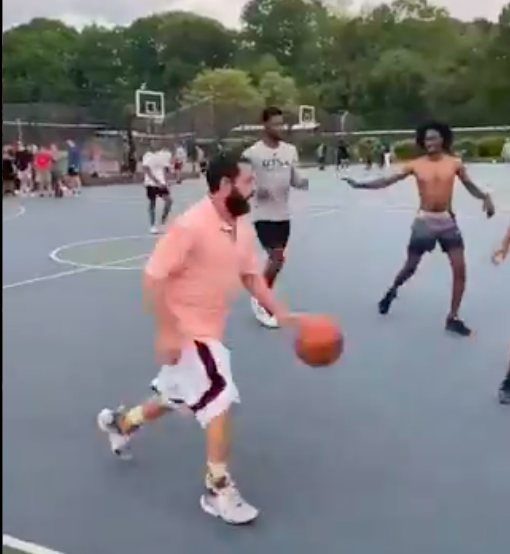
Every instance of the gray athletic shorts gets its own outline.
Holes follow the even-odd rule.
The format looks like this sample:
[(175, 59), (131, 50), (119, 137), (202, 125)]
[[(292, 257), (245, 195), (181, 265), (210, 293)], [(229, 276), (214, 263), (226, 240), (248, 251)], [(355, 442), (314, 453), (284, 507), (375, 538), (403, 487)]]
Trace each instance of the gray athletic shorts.
[(445, 253), (455, 250), (464, 249), (464, 241), (455, 217), (453, 213), (447, 212), (426, 212), (420, 211), (413, 224), (412, 229), (411, 236), (408, 247), (408, 253), (416, 255), (422, 255), (426, 253), (432, 252), (438, 244)]

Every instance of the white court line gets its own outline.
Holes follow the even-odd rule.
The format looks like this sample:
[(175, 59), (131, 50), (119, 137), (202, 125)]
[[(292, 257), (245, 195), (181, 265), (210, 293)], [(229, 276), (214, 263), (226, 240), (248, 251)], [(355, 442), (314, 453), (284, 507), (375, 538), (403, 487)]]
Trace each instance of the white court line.
[(62, 553), (36, 544), (20, 540), (8, 535), (3, 534), (3, 546), (16, 550), (20, 552), (20, 554), (62, 554)]
[(111, 265), (127, 263), (145, 258), (148, 254), (144, 254), (123, 259), (107, 262), (102, 267), (91, 266), (87, 266), (76, 268), (71, 270), (38, 277), (17, 282), (11, 284), (3, 285), (2, 289), (3, 291), (22, 287), (42, 282), (56, 280), (66, 277), (97, 270), (98, 271), (102, 269), (110, 267)]
[(25, 214), (27, 210), (26, 209), (23, 205), (20, 205), (15, 213), (2, 218), (3, 223), (13, 221), (21, 217)]
[(95, 197), (97, 198), (92, 197), (82, 196), (81, 199), (88, 202), (105, 203), (113, 203), (117, 204), (122, 203), (139, 203), (144, 200), (145, 196), (142, 195), (138, 196), (132, 196), (115, 198), (114, 196), (110, 197)]
[[(72, 246), (72, 244), (61, 246), (51, 253), (50, 256), (53, 260), (62, 265), (72, 265), (75, 267), (71, 270), (44, 276), (38, 277), (2, 286), (2, 290), (8, 290), (42, 282), (54, 280), (95, 270), (113, 269), (112, 266), (119, 264), (125, 264), (146, 258), (148, 254), (139, 255), (111, 262), (107, 262), (101, 266), (85, 265), (77, 265), (73, 263), (62, 260), (57, 260), (51, 254), (58, 256), (58, 252), (63, 250)], [(324, 217), (348, 210), (349, 206), (344, 205), (321, 210), (303, 213), (298, 215), (313, 218)], [(151, 238), (153, 235), (135, 235), (130, 236), (95, 239), (74, 244), (90, 244), (108, 241), (142, 238)], [(386, 210), (395, 213), (409, 214), (416, 211), (414, 207), (410, 206)], [(476, 218), (476, 215), (463, 215), (459, 214), (460, 218)], [(131, 271), (135, 268), (119, 268)]]
[[(49, 254), (50, 259), (59, 265), (63, 265), (73, 267), (77, 269), (102, 270), (105, 269), (129, 271), (133, 271), (133, 268), (117, 267), (109, 263), (101, 264), (86, 264), (73, 261), (62, 257), (61, 253), (69, 249), (90, 245), (115, 242), (127, 240), (144, 239), (150, 239), (154, 242), (157, 240), (158, 236), (150, 235), (132, 235), (128, 236), (106, 237), (101, 238), (75, 242), (62, 245), (58, 247)], [(149, 256), (149, 252), (138, 256), (133, 259), (141, 259)], [(125, 263), (125, 261), (120, 261), (115, 263), (115, 265)]]

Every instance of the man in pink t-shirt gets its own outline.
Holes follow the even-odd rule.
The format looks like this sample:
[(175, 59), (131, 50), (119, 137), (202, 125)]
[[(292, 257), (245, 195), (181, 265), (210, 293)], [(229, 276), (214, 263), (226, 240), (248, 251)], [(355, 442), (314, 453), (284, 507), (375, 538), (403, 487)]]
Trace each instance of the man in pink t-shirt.
[(206, 491), (200, 500), (204, 511), (229, 523), (238, 524), (250, 522), (258, 516), (258, 510), (243, 500), (229, 474), (227, 465), (230, 446), (229, 430), (231, 405), (239, 402), (239, 394), (231, 372), (229, 351), (222, 343), (226, 320), (230, 307), (242, 286), (283, 324), (293, 324), (298, 318), (288, 313), (287, 309), (276, 300), (259, 270), (256, 254), (254, 229), (244, 216), (250, 211), (249, 200), (253, 193), (253, 175), (250, 165), (230, 155), (221, 155), (209, 164), (207, 178), (210, 194), (177, 218), (158, 242), (145, 268), (144, 291), (154, 313), (157, 327), (156, 356), (163, 365), (152, 386), (157, 395), (131, 410), (103, 410), (98, 417), (99, 428), (108, 434), (112, 449), (116, 455), (125, 456), (133, 433), (146, 423), (179, 406), (184, 406), (192, 412), (205, 430), (207, 460)]
[(45, 196), (51, 194), (52, 176), (52, 169), (54, 160), (53, 155), (50, 149), (46, 147), (43, 147), (35, 152), (33, 163), (35, 171), (35, 179), (41, 196)]

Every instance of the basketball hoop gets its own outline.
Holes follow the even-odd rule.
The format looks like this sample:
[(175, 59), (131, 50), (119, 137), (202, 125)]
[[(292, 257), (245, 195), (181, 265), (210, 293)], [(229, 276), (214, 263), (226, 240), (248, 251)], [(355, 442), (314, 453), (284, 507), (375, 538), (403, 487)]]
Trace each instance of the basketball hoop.
[(316, 110), (314, 106), (305, 105), (301, 105), (299, 108), (299, 125), (303, 127), (312, 128), (316, 127)]
[(135, 112), (137, 117), (150, 120), (164, 119), (165, 113), (165, 96), (163, 92), (155, 91), (151, 91), (144, 88), (141, 88), (135, 91)]

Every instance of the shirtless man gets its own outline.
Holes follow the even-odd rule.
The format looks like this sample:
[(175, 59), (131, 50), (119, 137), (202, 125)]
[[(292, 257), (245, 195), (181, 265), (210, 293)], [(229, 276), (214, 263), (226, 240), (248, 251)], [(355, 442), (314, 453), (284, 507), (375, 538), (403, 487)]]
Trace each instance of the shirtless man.
[(389, 289), (379, 304), (380, 314), (387, 314), (400, 289), (414, 274), (425, 253), (432, 252), (438, 243), (449, 259), (453, 274), (453, 285), (451, 305), (446, 320), (446, 330), (461, 336), (470, 336), (472, 331), (458, 315), (465, 289), (466, 277), (466, 268), (463, 238), (452, 209), (452, 201), (455, 178), (458, 177), (470, 194), (482, 202), (483, 209), (489, 218), (494, 215), (495, 209), (490, 195), (482, 191), (473, 183), (461, 161), (450, 154), (453, 141), (453, 133), (448, 125), (437, 122), (430, 122), (418, 128), (416, 136), (417, 144), (424, 154), (406, 165), (394, 175), (365, 183), (359, 183), (351, 179), (344, 179), (352, 187), (361, 189), (372, 190), (384, 189), (410, 176), (416, 179), (420, 200), (420, 207), (412, 227), (406, 262)]
[[(493, 261), (497, 266), (504, 261), (507, 257), (510, 250), (510, 225), (500, 247), (493, 255)], [(509, 364), (508, 371), (506, 376), (503, 382), (500, 387), (499, 392), (499, 400), (502, 405), (510, 405), (510, 362)]]

